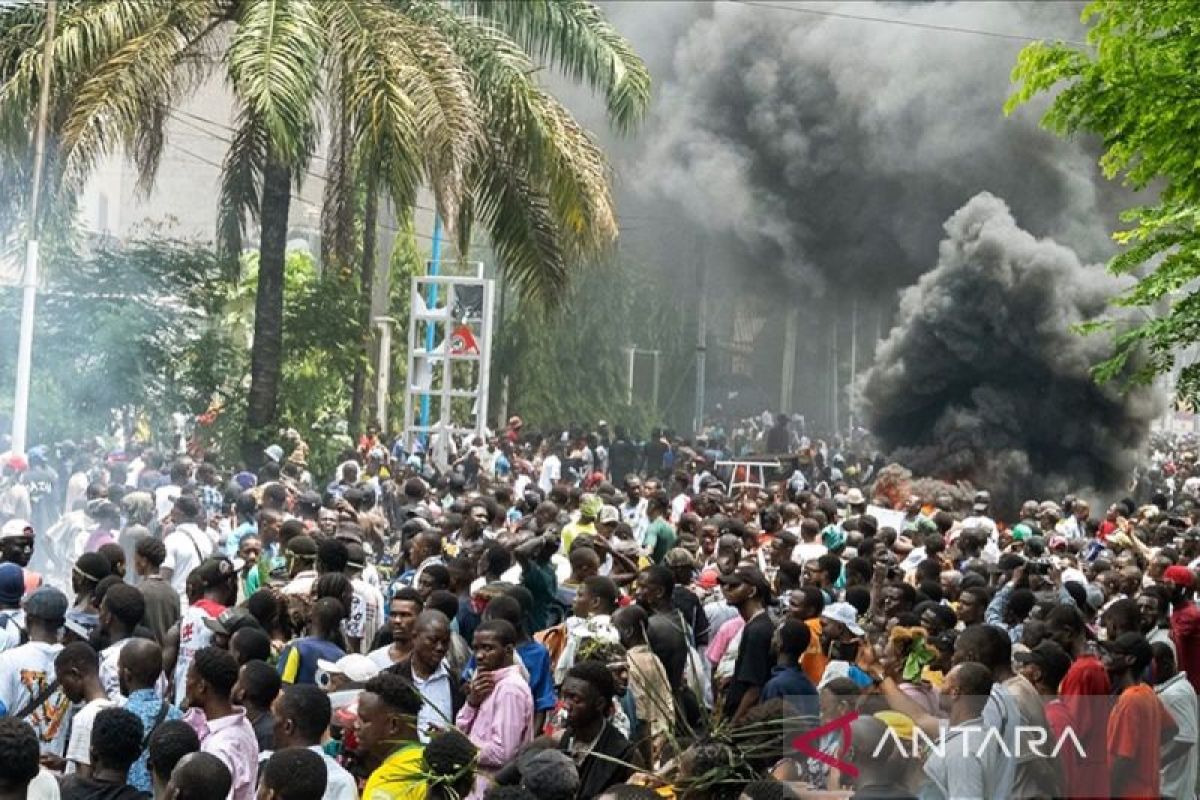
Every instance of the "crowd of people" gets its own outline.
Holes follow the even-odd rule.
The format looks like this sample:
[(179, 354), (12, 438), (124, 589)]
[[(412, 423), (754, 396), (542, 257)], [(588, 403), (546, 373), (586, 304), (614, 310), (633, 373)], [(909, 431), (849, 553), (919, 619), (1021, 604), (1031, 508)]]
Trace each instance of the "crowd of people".
[(118, 455), (34, 448), (25, 456), (5, 456), (0, 484), (0, 793), (30, 800), (250, 800), (473, 800), (877, 798), (1195, 798), (1200, 777), (1200, 608), (1200, 468), (1192, 440), (1159, 440), (1125, 496), (1101, 510), (1076, 497), (1035, 498), (1002, 514), (987, 491), (897, 494), (881, 460), (797, 435), (783, 416), (761, 425), (760, 450), (796, 455), (765, 481), (721, 472), (722, 435), (686, 442), (661, 431), (642, 444), (602, 425), (546, 437), (527, 432), (516, 417), (497, 435), (463, 442), (444, 472), (370, 433), (344, 453), (329, 483), (313, 480), (302, 439), (290, 430), (255, 470), (131, 447)]

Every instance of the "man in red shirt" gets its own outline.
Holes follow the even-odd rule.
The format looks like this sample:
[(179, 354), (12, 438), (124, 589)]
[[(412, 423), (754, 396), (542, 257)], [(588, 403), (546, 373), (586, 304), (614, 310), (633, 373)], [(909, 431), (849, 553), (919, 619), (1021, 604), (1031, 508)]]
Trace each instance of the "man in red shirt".
[(1192, 601), (1194, 581), (1193, 573), (1186, 566), (1174, 565), (1164, 570), (1163, 583), (1169, 594), (1172, 608), (1170, 618), (1171, 636), (1175, 646), (1177, 663), (1180, 670), (1185, 672), (1194, 688), (1200, 693), (1200, 611)]
[[(1062, 741), (1064, 736), (1079, 737), (1081, 732), (1073, 719), (1067, 706), (1058, 696), (1059, 688), (1072, 663), (1071, 656), (1058, 644), (1051, 640), (1044, 640), (1033, 649), (1020, 652), (1014, 651), (1012, 657), (1019, 673), (1033, 684), (1043, 699), (1045, 713), (1055, 743)], [(1066, 787), (1083, 785), (1087, 781), (1083, 776), (1089, 769), (1095, 769), (1094, 764), (1090, 764), (1077, 748), (1068, 743), (1058, 749), (1058, 759), (1061, 766)], [(1069, 790), (1063, 796), (1071, 796)]]
[(1113, 798), (1145, 798), (1151, 800), (1160, 796), (1160, 775), (1162, 748), (1171, 742), (1177, 731), (1176, 725), (1152, 687), (1139, 680), (1152, 659), (1152, 650), (1143, 633), (1126, 632), (1113, 641), (1102, 643), (1102, 658), (1114, 688), (1119, 694), (1116, 704), (1109, 717), (1106, 732), (1111, 794)]
[(1069, 717), (1083, 744), (1090, 768), (1066, 775), (1067, 783), (1065, 796), (1075, 798), (1109, 798), (1109, 775), (1106, 758), (1106, 717), (1102, 710), (1107, 709), (1107, 699), (1111, 692), (1111, 682), (1105, 667), (1097, 657), (1086, 650), (1085, 622), (1081, 613), (1072, 605), (1062, 604), (1052, 609), (1046, 619), (1052, 637), (1074, 660), (1059, 688), (1059, 693)]

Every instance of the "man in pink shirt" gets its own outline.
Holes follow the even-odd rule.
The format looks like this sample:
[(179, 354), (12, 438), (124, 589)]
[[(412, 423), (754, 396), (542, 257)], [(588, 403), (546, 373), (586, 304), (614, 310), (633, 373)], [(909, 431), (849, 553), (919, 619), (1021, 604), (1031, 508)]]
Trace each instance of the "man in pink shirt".
[(479, 749), (479, 771), (474, 790), (468, 800), (477, 800), (482, 797), (490, 782), (488, 775), (515, 758), (521, 746), (532, 739), (534, 707), (532, 695), (527, 681), (514, 661), (517, 632), (506, 620), (490, 620), (481, 624), (474, 632), (473, 645), (478, 671), (469, 686), (467, 703), (458, 714), (456, 724)]
[(234, 657), (227, 651), (211, 646), (199, 650), (188, 670), (186, 681), (186, 702), (189, 709), (183, 718), (196, 732), (200, 740), (202, 752), (212, 754), (221, 760), (229, 770), (233, 778), (228, 800), (253, 800), (256, 792), (259, 749), (253, 727), (247, 719), (244, 708), (234, 706), (229, 696), (238, 677), (238, 666)]

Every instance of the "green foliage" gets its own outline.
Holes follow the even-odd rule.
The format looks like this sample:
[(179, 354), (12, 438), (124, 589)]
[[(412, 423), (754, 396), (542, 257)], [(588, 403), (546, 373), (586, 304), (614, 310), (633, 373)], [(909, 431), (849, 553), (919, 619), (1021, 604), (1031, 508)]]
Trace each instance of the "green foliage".
[[(153, 430), (165, 429), (171, 411), (202, 412), (227, 382), (232, 365), (244, 362), (243, 345), (222, 322), (222, 310), (233, 288), (221, 280), (221, 268), (213, 252), (179, 240), (135, 240), (123, 246), (104, 244), (88, 254), (57, 253), (49, 256), (44, 266), (47, 279), (37, 304), (30, 410), (30, 441), (36, 443), (110, 430), (113, 409), (145, 410)], [(0, 291), (0, 315), (14, 323), (0, 330), (0, 353), (16, 353), (21, 303), (20, 287), (8, 287)], [(16, 361), (9, 357), (0, 368), (0, 402), (4, 413), (10, 413)]]
[[(547, 310), (534, 303), (522, 303), (505, 315), (497, 336), (494, 375), (506, 375), (509, 380), (508, 407), (534, 429), (602, 419), (644, 434), (664, 419), (663, 411), (670, 402), (670, 390), (687, 374), (687, 346), (681, 333), (687, 329), (678, 307), (672, 304), (668, 287), (655, 285), (630, 264), (614, 263), (595, 266), (574, 282), (554, 309)], [(660, 408), (656, 410), (636, 397), (632, 405), (627, 402), (628, 346), (661, 350)], [(499, 379), (493, 380), (493, 397), (498, 397)]]
[[(1005, 106), (1008, 112), (1040, 95), (1056, 92), (1042, 123), (1060, 135), (1098, 134), (1105, 148), (1100, 164), (1108, 178), (1119, 178), (1132, 189), (1160, 188), (1156, 204), (1127, 210), (1121, 218), (1129, 226), (1113, 235), (1123, 249), (1108, 265), (1113, 273), (1135, 275), (1139, 280), (1115, 301), (1116, 306), (1141, 310), (1138, 323), (1116, 336), (1113, 355), (1093, 370), (1098, 380), (1122, 380), (1128, 385), (1144, 385), (1176, 368), (1181, 350), (1200, 340), (1200, 296), (1193, 283), (1200, 275), (1200, 106), (1196, 99), (1200, 77), (1195, 69), (1200, 57), (1200, 3), (1195, 0), (1102, 0), (1089, 4), (1082, 17), (1090, 26), (1086, 49), (1060, 43), (1036, 43), (1023, 49), (1013, 74), (1018, 87)], [(1191, 397), (1200, 393), (1200, 364), (1187, 364), (1179, 371), (1178, 392)], [(1099, 325), (1088, 330), (1111, 330), (1111, 326)]]
[[(280, 405), (278, 414), (279, 428), (293, 427), (311, 438), (310, 468), (331, 469), (337, 454), (324, 448), (326, 437), (311, 437), (310, 431), (324, 420), (344, 417), (349, 404), (346, 388), (361, 352), (356, 319), (358, 294), (354, 281), (341, 273), (318, 273), (314, 258), (306, 251), (289, 251), (285, 265), (284, 300), (284, 332)], [(243, 258), (242, 278), (226, 311), (229, 322), (237, 327), (240, 339), (249, 343), (253, 329), (253, 312), (258, 273), (258, 253), (250, 253)], [(232, 437), (221, 439), (220, 446), (234, 455), (238, 441), (236, 430), (231, 430)], [(244, 386), (233, 408), (240, 408), (244, 393)], [(242, 353), (242, 364), (248, 363), (247, 353)]]

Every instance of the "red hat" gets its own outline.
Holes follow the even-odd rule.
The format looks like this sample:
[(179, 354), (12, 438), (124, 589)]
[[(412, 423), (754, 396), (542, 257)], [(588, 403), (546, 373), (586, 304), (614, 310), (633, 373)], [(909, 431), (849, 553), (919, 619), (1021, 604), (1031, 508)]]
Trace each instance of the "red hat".
[(1184, 587), (1191, 588), (1194, 582), (1194, 575), (1187, 567), (1179, 565), (1173, 565), (1165, 570), (1163, 577), (1165, 581)]

